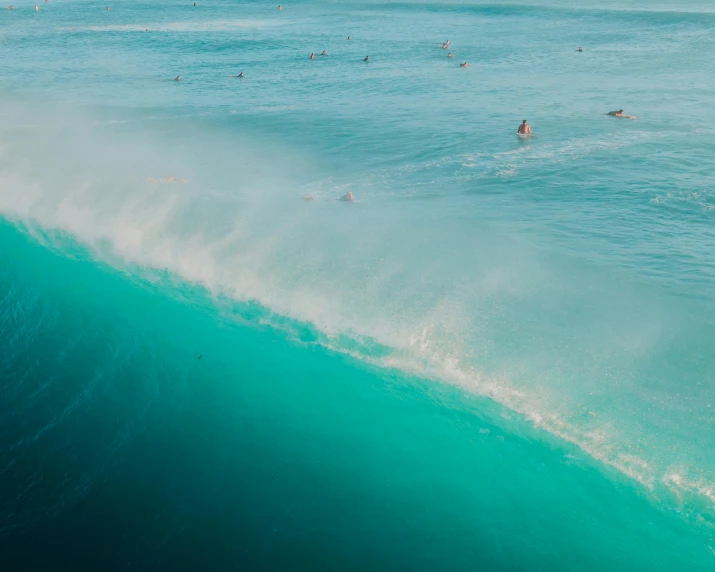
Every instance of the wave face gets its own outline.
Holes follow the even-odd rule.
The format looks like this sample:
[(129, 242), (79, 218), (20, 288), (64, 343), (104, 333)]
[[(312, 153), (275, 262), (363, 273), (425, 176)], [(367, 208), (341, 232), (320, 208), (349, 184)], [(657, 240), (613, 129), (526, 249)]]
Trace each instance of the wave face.
[[(0, 214), (3, 218), (2, 395), (13, 413), (3, 416), (0, 450), (10, 493), (2, 495), (0, 533), (13, 542), (70, 520), (81, 527), (97, 520), (100, 506), (120, 510), (109, 494), (116, 489), (135, 499), (122, 518), (140, 523), (130, 531), (117, 522), (105, 533), (151, 536), (157, 560), (181, 545), (183, 536), (211, 535), (219, 567), (232, 563), (228, 537), (207, 524), (215, 516), (247, 536), (240, 557), (247, 566), (284, 566), (274, 549), (331, 567), (368, 567), (363, 550), (377, 550), (394, 567), (454, 553), (453, 570), (479, 562), (486, 568), (570, 567), (544, 544), (571, 532), (567, 551), (588, 570), (610, 559), (617, 568), (697, 569), (712, 565), (715, 528), (715, 258), (715, 171), (710, 167), (715, 138), (705, 126), (711, 115), (712, 17), (701, 4), (644, 6), (453, 3), (355, 4), (308, 2), (278, 12), (256, 3), (177, 7), (169, 2), (138, 2), (108, 11), (83, 1), (4, 13), (0, 39), (16, 56), (0, 60)], [(116, 567), (146, 561), (147, 546), (139, 542), (114, 553)], [(537, 135), (527, 142), (510, 134), (524, 115)], [(280, 495), (269, 496), (275, 462), (285, 471)], [(616, 106), (639, 116), (634, 122), (604, 116)], [(417, 545), (437, 535), (441, 542), (429, 556)], [(164, 517), (169, 524), (165, 537), (150, 528)], [(317, 523), (301, 549), (299, 529)], [(144, 476), (167, 483), (165, 489), (142, 485)], [(456, 64), (439, 45), (450, 38)], [(597, 537), (604, 550), (586, 556)], [(614, 512), (589, 522), (606, 505)], [(338, 201), (350, 190), (356, 202)]]
[(247, 308), (222, 306), (195, 288), (140, 283), (97, 263), (79, 246), (66, 241), (62, 252), (55, 253), (7, 223), (0, 225), (3, 334), (0, 436), (3, 488), (0, 507), (0, 563), (8, 570), (81, 569), (221, 570), (233, 567), (245, 569), (417, 569), (529, 569), (535, 561), (540, 569), (600, 569), (604, 566), (650, 570), (707, 569), (712, 560), (709, 532), (657, 507), (617, 473), (607, 473), (579, 449), (539, 433), (527, 422), (489, 400), (472, 398), (455, 388), (366, 365), (316, 345), (287, 340), (284, 331), (237, 322), (236, 313)]

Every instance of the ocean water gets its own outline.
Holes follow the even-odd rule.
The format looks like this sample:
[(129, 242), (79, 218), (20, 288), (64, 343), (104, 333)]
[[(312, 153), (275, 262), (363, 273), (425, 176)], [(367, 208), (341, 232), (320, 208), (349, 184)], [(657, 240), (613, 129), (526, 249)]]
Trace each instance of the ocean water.
[[(715, 200), (715, 110), (715, 7), (706, 1), (338, 2), (314, 0), (285, 4), (220, 0), (102, 3), (91, 0), (55, 0), (37, 5), (23, 0), (0, 12), (0, 570), (715, 570)], [(523, 118), (535, 134), (525, 141), (514, 134)], [(621, 107), (635, 121), (605, 115)]]

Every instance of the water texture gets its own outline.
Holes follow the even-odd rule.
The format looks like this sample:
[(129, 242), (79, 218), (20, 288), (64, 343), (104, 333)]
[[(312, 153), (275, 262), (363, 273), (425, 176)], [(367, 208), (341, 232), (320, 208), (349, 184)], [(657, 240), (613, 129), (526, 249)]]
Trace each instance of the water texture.
[[(715, 568), (715, 189), (713, 112), (715, 12), (706, 2), (301, 2), (277, 7), (264, 2), (136, 2), (111, 5), (79, 0), (55, 0), (0, 12), (0, 568), (12, 570), (380, 569), (427, 570), (706, 570)], [(525, 141), (514, 134), (523, 118), (535, 134)], [(636, 120), (607, 117), (621, 107)]]

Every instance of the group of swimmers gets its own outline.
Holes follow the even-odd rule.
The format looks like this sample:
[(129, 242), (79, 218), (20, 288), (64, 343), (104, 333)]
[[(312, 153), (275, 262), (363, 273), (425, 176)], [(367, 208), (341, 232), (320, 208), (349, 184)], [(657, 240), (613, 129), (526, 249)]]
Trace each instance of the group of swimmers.
[[(442, 49), (447, 49), (450, 44), (450, 40), (448, 40), (442, 45)], [(470, 67), (468, 62), (464, 62), (460, 64), (460, 67), (466, 68)], [(370, 58), (368, 54), (362, 61), (366, 63), (370, 61)], [(316, 59), (314, 52), (311, 52), (309, 59), (312, 60)], [(450, 51), (446, 56), (450, 59), (454, 57)], [(319, 55), (323, 56), (327, 56), (327, 53), (324, 49), (323, 52)], [(351, 41), (351, 36), (347, 36), (347, 41)], [(282, 10), (282, 6), (279, 6), (278, 9)]]
[[(530, 126), (528, 125), (527, 120), (523, 120), (522, 124), (520, 124), (517, 130), (517, 134), (521, 136), (526, 136), (531, 135), (532, 131)], [(636, 119), (636, 116), (630, 115), (625, 115), (623, 109), (619, 109), (621, 110), (611, 111), (606, 114), (609, 116), (629, 119), (633, 120)]]
[[(314, 52), (311, 52), (309, 59), (311, 60), (315, 60), (316, 58)], [(326, 50), (323, 50), (320, 56), (328, 56)], [(369, 62), (370, 60), (369, 56), (366, 56), (363, 60), (363, 62)], [(348, 42), (349, 40), (350, 42), (351, 38), (349, 35), (347, 38)]]
[[(447, 41), (443, 43), (442, 48), (443, 49), (448, 49), (451, 43), (448, 39)], [(468, 68), (469, 67), (469, 63), (468, 62), (464, 62), (460, 64), (460, 67), (464, 68)], [(450, 50), (450, 52), (448, 52), (447, 57), (451, 59), (455, 57), (453, 55)]]
[[(529, 136), (532, 132), (527, 120), (523, 120), (517, 129), (517, 134), (521, 136)], [(623, 109), (608, 112), (607, 115), (610, 116), (631, 119), (636, 119), (636, 117), (631, 115), (625, 115)], [(165, 177), (162, 179), (148, 179), (157, 182), (186, 182), (172, 177)], [(339, 200), (353, 201), (353, 195), (350, 191)], [(442, 49), (450, 49), (451, 41), (447, 40), (441, 45)], [(228, 77), (237, 78), (244, 78), (244, 72), (241, 72), (237, 75), (231, 75)], [(465, 68), (469, 67), (469, 62), (462, 62), (459, 67)], [(316, 60), (315, 53), (311, 51), (310, 60)], [(313, 196), (307, 195), (304, 200), (313, 200)], [(447, 55), (448, 59), (454, 57), (450, 50)], [(326, 50), (322, 50), (321, 56), (328, 56)], [(181, 75), (177, 75), (174, 81), (181, 81)], [(370, 58), (367, 55), (362, 62), (369, 62)], [(6, 9), (14, 11), (14, 6), (10, 5)], [(583, 48), (579, 46), (576, 52), (583, 52)], [(279, 5), (276, 10), (283, 11), (282, 5)], [(35, 4), (35, 11), (39, 11), (39, 7)], [(197, 2), (193, 2), (194, 7), (198, 6)], [(351, 36), (347, 36), (347, 40), (351, 41)], [(106, 11), (111, 10), (107, 6)], [(52, 0), (45, 0), (46, 3)]]
[[(8, 10), (15, 10), (15, 9), (14, 5), (10, 5), (5, 8)], [(34, 9), (37, 12), (39, 12), (39, 6), (35, 4)], [(44, 0), (46, 4), (52, 0)], [(109, 8), (106, 9), (109, 10)]]

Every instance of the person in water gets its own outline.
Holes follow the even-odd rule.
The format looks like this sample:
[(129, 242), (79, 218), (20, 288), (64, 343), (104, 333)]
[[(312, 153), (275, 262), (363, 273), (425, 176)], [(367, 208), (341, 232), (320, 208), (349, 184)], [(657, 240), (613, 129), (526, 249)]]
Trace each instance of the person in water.
[(469, 67), (469, 63), (465, 62), (460, 64), (460, 67), (467, 68)]
[(452, 53), (450, 51), (447, 56), (448, 58), (452, 58), (454, 57)]
[(349, 42), (351, 40), (351, 36), (348, 36), (347, 39)]
[(442, 49), (446, 49), (448, 48), (448, 44), (446, 43), (442, 45)]
[(363, 61), (365, 62), (369, 62), (369, 56), (366, 56)]
[(281, 11), (283, 10), (282, 5), (279, 5), (277, 8), (277, 10)]
[(340, 200), (344, 201), (348, 201), (352, 202), (353, 200), (353, 194), (350, 190), (347, 194), (342, 197), (341, 198)]
[(580, 52), (584, 51), (583, 50), (582, 47), (579, 47), (577, 51)]
[(238, 76), (236, 77), (240, 78), (244, 78), (244, 72), (240, 72)]
[(180, 75), (176, 75), (178, 76), (173, 80), (176, 81), (181, 81), (181, 77)]
[(527, 122), (527, 120), (523, 120), (522, 124), (518, 127), (517, 133), (521, 135), (527, 135), (531, 134), (531, 129)]
[(310, 60), (314, 60), (315, 59), (315, 55), (316, 54), (312, 53), (310, 55)]
[(608, 112), (607, 115), (617, 117), (619, 117), (631, 119), (635, 119), (637, 117), (628, 115), (624, 115), (624, 111), (621, 109), (622, 110)]
[(327, 56), (328, 55), (326, 51), (327, 50), (323, 50), (321, 54), (319, 55), (323, 56)]

